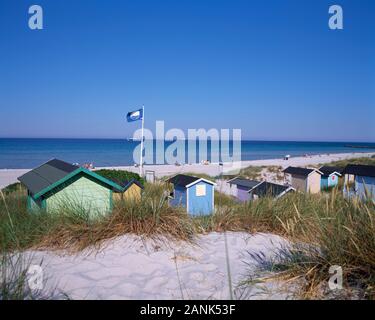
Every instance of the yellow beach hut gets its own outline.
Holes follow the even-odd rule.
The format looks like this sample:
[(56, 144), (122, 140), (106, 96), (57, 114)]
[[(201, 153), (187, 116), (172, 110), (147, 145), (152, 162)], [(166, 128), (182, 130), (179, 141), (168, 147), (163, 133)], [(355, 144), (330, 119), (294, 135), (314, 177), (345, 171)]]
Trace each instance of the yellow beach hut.
[(113, 181), (118, 184), (122, 187), (121, 191), (115, 191), (113, 195), (115, 201), (128, 200), (134, 200), (139, 201), (141, 198), (142, 191), (144, 188), (142, 184), (138, 181), (136, 179), (132, 179), (130, 180), (126, 180), (121, 182), (117, 180)]

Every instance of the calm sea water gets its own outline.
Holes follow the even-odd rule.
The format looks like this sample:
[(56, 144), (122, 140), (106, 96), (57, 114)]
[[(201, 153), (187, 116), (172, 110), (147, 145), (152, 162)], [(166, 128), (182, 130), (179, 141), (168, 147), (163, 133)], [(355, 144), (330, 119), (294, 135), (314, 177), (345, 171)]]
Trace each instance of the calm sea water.
[[(73, 163), (80, 163), (93, 162), (95, 166), (108, 166), (131, 165), (134, 163), (133, 156), (133, 150), (140, 143), (119, 139), (14, 139), (0, 138), (0, 168), (32, 168), (52, 158), (58, 158)], [(242, 141), (241, 148), (241, 156), (242, 160), (250, 160), (280, 158), (287, 154), (294, 156), (308, 154), (331, 153), (358, 152), (375, 152), (375, 143), (327, 142), (288, 142), (266, 141)], [(371, 148), (352, 148), (347, 145), (356, 146), (367, 146)], [(208, 154), (210, 154), (211, 147), (209, 142), (208, 147)], [(166, 142), (165, 149), (171, 144)]]

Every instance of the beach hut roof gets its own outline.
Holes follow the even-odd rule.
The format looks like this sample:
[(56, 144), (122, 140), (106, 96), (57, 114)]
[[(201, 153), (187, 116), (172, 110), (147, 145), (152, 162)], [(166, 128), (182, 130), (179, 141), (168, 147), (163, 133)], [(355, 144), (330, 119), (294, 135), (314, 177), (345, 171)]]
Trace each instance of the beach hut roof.
[(123, 192), (127, 190), (132, 184), (135, 184), (142, 189), (144, 189), (144, 185), (143, 187), (142, 183), (135, 179), (133, 179), (121, 181), (117, 179), (113, 178), (109, 179), (111, 180), (122, 187), (122, 189), (121, 191), (117, 190), (117, 192)]
[(203, 178), (196, 177), (182, 174), (178, 174), (168, 179), (167, 182), (174, 184), (176, 186), (186, 187), (187, 188), (199, 182), (203, 181), (210, 184), (215, 185), (216, 185), (214, 182), (207, 180)]
[(182, 174), (178, 174), (168, 179), (167, 182), (180, 186), (185, 187), (193, 182), (194, 182), (200, 178)]
[(295, 191), (295, 189), (289, 186), (282, 185), (269, 182), (265, 181), (263, 181), (248, 191), (249, 192), (253, 192), (259, 196), (264, 196), (269, 195), (273, 197), (277, 197), (281, 196), (287, 192), (291, 190)]
[(251, 189), (262, 182), (254, 180), (251, 180), (239, 177), (237, 177), (228, 181), (229, 184), (232, 184), (246, 188)]
[(340, 176), (341, 176), (343, 169), (342, 167), (328, 166), (322, 166), (322, 167), (318, 169), (323, 173), (324, 176), (329, 176), (335, 173)]
[(359, 165), (351, 164), (346, 166), (343, 172), (345, 174), (350, 174), (354, 175), (371, 177), (375, 177), (375, 166), (367, 165)]
[(28, 188), (31, 193), (35, 194), (52, 184), (58, 181), (63, 178), (70, 173), (78, 169), (79, 167), (65, 162), (57, 159), (52, 159), (36, 168), (19, 177), (18, 180), (24, 184)]
[(322, 175), (323, 173), (319, 170), (312, 168), (308, 168), (292, 167), (290, 166), (283, 170), (284, 173), (299, 175), (303, 176), (307, 176), (314, 172), (316, 172)]
[(29, 191), (34, 197), (36, 199), (60, 185), (76, 175), (82, 172), (103, 183), (114, 190), (122, 189), (122, 187), (114, 182), (107, 179), (87, 169), (73, 165), (58, 159), (53, 159), (26, 173), (18, 178), (19, 181), (26, 186)]

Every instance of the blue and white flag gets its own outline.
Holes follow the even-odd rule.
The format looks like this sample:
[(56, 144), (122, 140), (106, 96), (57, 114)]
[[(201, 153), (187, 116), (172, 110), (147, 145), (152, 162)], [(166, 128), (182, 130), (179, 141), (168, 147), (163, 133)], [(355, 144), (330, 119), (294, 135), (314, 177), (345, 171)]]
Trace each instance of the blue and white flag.
[(138, 120), (142, 120), (143, 118), (143, 109), (138, 109), (140, 110), (133, 111), (128, 113), (127, 116), (127, 121), (130, 122), (136, 121)]

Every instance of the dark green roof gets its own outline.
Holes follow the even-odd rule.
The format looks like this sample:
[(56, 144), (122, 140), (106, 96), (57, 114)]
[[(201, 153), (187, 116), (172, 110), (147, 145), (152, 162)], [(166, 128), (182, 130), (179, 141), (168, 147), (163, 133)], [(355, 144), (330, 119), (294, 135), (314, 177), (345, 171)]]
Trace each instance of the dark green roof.
[(53, 159), (17, 178), (21, 183), (25, 185), (33, 197), (37, 198), (58, 186), (80, 173), (83, 173), (92, 177), (95, 179), (104, 183), (110, 188), (116, 190), (123, 190), (122, 186), (99, 175), (87, 169), (73, 165), (57, 159)]
[(178, 186), (185, 187), (190, 184), (200, 179), (200, 178), (192, 176), (182, 174), (178, 174), (168, 179), (167, 182), (171, 183)]
[(49, 161), (34, 169), (19, 177), (18, 180), (26, 186), (29, 191), (33, 194), (37, 194), (37, 193), (60, 180), (70, 173), (78, 169), (79, 167), (65, 162), (57, 159), (53, 159)]
[(308, 168), (294, 167), (290, 166), (283, 170), (284, 173), (288, 173), (288, 174), (305, 176), (307, 177), (310, 173), (314, 172), (314, 171), (320, 174), (322, 174), (322, 172), (316, 169), (312, 168)]
[(322, 167), (318, 169), (322, 172), (324, 176), (329, 176), (335, 172), (341, 175), (343, 170), (343, 168), (342, 167), (326, 166), (322, 166)]
[(186, 187), (184, 188), (188, 187), (192, 186), (192, 185), (201, 181), (212, 185), (216, 185), (215, 183), (206, 179), (193, 176), (191, 176), (183, 174), (178, 174), (168, 179), (166, 182), (173, 184), (175, 186)]
[(261, 197), (266, 196), (268, 195), (273, 197), (277, 197), (285, 192), (287, 192), (290, 190), (295, 190), (289, 186), (277, 184), (265, 181), (263, 181), (263, 182), (257, 185), (248, 192), (252, 191), (255, 194)]
[(228, 181), (229, 184), (233, 184), (241, 187), (246, 188), (249, 190), (261, 183), (260, 181), (246, 179), (244, 178), (238, 177)]

